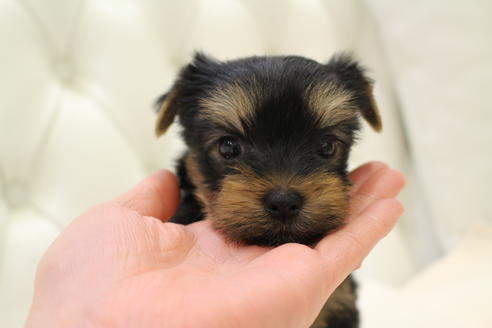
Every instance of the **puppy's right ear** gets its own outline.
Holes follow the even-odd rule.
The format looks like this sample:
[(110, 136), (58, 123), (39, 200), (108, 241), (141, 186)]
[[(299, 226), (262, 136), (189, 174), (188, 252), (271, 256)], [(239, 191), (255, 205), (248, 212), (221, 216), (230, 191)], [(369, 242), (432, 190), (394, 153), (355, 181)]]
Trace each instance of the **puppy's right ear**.
[(199, 52), (194, 54), (192, 62), (186, 66), (180, 71), (179, 76), (170, 91), (160, 97), (157, 102), (158, 110), (158, 114), (155, 132), (158, 137), (164, 134), (173, 121), (183, 103), (189, 103), (190, 99), (196, 96), (207, 87), (211, 78), (215, 73), (219, 64), (218, 61)]
[(158, 138), (165, 133), (173, 121), (178, 109), (176, 101), (177, 91), (175, 86), (170, 91), (160, 97), (156, 103), (158, 107), (157, 120), (155, 128), (155, 133)]

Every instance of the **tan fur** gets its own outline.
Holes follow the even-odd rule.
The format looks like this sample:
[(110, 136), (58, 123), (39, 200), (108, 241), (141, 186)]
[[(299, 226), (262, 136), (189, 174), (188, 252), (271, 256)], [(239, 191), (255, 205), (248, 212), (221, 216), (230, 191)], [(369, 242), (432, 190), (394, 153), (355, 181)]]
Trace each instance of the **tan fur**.
[(334, 291), (325, 304), (317, 318), (310, 328), (326, 328), (328, 323), (329, 318), (334, 314), (349, 310), (350, 311), (356, 311), (356, 295), (353, 289), (351, 282), (347, 279)]
[(306, 95), (311, 109), (316, 115), (319, 121), (322, 126), (333, 126), (345, 120), (356, 118), (357, 114), (356, 108), (353, 103), (353, 97), (350, 92), (339, 87), (334, 83), (320, 83), (308, 88)]
[(208, 97), (201, 99), (200, 104), (203, 109), (201, 113), (205, 118), (220, 125), (228, 124), (236, 129), (243, 134), (243, 122), (250, 122), (253, 118), (257, 96), (260, 91), (255, 82), (251, 80), (248, 86), (244, 87), (236, 83), (231, 83), (223, 88), (212, 91)]
[(157, 120), (155, 128), (155, 133), (157, 137), (158, 137), (164, 134), (172, 123), (177, 112), (177, 106), (173, 104), (174, 100), (176, 96), (176, 92), (173, 90), (169, 92), (169, 93), (164, 100), (161, 105), (157, 115)]
[(194, 195), (204, 208), (206, 214), (207, 212), (208, 206), (212, 197), (210, 193), (206, 187), (204, 183), (204, 178), (199, 169), (197, 165), (196, 159), (193, 153), (188, 153), (185, 160), (185, 166), (189, 177), (196, 188)]
[(380, 115), (379, 110), (373, 95), (373, 88), (371, 85), (367, 90), (367, 95), (370, 101), (370, 108), (361, 111), (363, 116), (376, 132), (380, 132), (382, 129), (382, 121)]
[(372, 85), (368, 87), (366, 94), (369, 99), (370, 104), (369, 108), (359, 108), (353, 104), (353, 97), (350, 91), (342, 89), (332, 82), (318, 84), (312, 87), (308, 88), (306, 96), (309, 102), (310, 108), (316, 115), (322, 126), (334, 126), (345, 120), (354, 119), (359, 111), (366, 120), (376, 132), (380, 132), (382, 128), (382, 123), (378, 108), (373, 95), (373, 90)]
[[(298, 233), (305, 233), (315, 231), (327, 232), (338, 228), (343, 224), (342, 219), (346, 216), (348, 205), (348, 188), (338, 176), (322, 172), (317, 172), (305, 177), (294, 176), (259, 176), (247, 168), (239, 168), (240, 174), (229, 175), (224, 179), (222, 189), (214, 200), (211, 210), (214, 227), (233, 240), (242, 240), (254, 235), (260, 235), (274, 232), (288, 236)], [(272, 220), (263, 208), (262, 199), (267, 192), (273, 188), (290, 189), (298, 191), (304, 198), (305, 203), (300, 213), (300, 217), (289, 227)]]

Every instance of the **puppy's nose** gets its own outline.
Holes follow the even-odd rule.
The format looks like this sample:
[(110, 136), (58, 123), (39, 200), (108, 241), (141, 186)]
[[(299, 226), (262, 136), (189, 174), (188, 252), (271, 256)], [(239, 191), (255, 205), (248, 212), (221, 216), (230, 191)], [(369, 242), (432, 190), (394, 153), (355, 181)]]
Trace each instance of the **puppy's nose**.
[(302, 197), (298, 192), (291, 190), (283, 190), (275, 189), (269, 191), (266, 195), (264, 199), (264, 206), (267, 212), (273, 217), (279, 219), (286, 219), (291, 218), (297, 215), (300, 211), (302, 207), (303, 203)]

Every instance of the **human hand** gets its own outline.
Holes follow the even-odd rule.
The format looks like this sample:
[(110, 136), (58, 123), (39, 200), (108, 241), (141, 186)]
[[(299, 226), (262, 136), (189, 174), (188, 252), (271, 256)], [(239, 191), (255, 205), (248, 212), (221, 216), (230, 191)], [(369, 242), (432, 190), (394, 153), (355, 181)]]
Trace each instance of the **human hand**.
[(342, 229), (322, 239), (314, 249), (300, 244), (287, 244), (274, 248), (232, 245), (225, 242), (218, 232), (213, 230), (207, 220), (184, 226), (165, 222), (174, 212), (178, 204), (178, 187), (174, 176), (167, 171), (159, 171), (146, 179), (131, 190), (112, 201), (96, 206), (74, 220), (48, 249), (38, 267), (33, 301), (26, 327), (280, 327), (307, 327), (313, 322), (329, 295), (362, 261), (375, 244), (389, 232), (402, 212), (402, 205), (394, 199), (404, 185), (402, 175), (381, 163), (369, 163), (351, 173), (350, 178), (354, 184), (348, 224)]

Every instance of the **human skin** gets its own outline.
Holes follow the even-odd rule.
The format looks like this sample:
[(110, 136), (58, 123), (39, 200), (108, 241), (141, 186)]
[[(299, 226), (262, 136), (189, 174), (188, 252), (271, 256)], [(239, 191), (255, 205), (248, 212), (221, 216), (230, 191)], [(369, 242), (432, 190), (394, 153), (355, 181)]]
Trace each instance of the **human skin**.
[(158, 171), (116, 199), (94, 207), (75, 219), (60, 235), (49, 248), (38, 265), (33, 301), (25, 327), (216, 327), (309, 327), (331, 293), (351, 272), (358, 268), (373, 246), (389, 232), (402, 212), (402, 205), (395, 198), (404, 185), (403, 175), (382, 163), (374, 162), (360, 167), (351, 173), (352, 188), (350, 214), (345, 227), (325, 237), (313, 248), (304, 245), (292, 243), (273, 248), (237, 245), (226, 242), (219, 233), (213, 230), (208, 219), (185, 226), (164, 222), (173, 214), (179, 202), (179, 189), (174, 175), (166, 171)]

